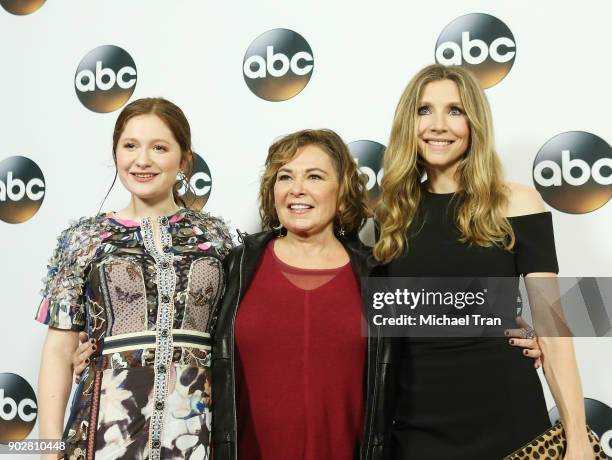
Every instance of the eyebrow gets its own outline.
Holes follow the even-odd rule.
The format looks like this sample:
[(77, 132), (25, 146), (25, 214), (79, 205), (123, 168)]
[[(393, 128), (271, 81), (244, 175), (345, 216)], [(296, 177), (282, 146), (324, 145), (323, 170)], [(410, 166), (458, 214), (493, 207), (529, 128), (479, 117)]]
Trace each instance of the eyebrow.
[[(305, 171), (307, 173), (315, 171), (319, 171), (325, 174), (329, 174), (328, 172), (320, 168), (315, 168), (317, 167), (313, 168), (310, 168)], [(290, 169), (285, 167), (281, 167), (278, 171), (279, 172), (288, 172), (292, 173), (293, 171)]]
[[(170, 144), (170, 141), (164, 139), (158, 138), (160, 139), (154, 139), (148, 142), (150, 143), (154, 143), (163, 142), (163, 143)], [(136, 138), (128, 137), (124, 138), (119, 139), (124, 142), (127, 141), (140, 141)]]
[[(446, 106), (456, 106), (463, 107), (463, 104), (460, 102), (451, 102)], [(422, 106), (427, 105), (429, 106), (434, 105), (430, 102), (424, 101), (421, 101), (419, 105)]]

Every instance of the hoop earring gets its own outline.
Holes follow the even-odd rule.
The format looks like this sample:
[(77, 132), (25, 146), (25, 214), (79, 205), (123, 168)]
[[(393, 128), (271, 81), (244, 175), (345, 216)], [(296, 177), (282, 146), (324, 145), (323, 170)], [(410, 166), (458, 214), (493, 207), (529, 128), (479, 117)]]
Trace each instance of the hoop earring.
[(281, 238), (284, 237), (284, 234), (282, 233), (283, 229), (284, 228), (282, 224), (279, 223), (279, 225), (275, 227), (272, 227), (272, 228), (277, 234), (277, 238)]

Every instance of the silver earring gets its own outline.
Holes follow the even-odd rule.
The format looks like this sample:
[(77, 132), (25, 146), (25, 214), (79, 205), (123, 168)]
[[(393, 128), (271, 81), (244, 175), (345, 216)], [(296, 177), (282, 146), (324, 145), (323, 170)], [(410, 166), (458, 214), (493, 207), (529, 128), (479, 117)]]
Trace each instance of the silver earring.
[(343, 227), (341, 226), (338, 233), (339, 233), (340, 236), (345, 236), (346, 233)]
[(185, 190), (186, 192), (190, 189), (188, 181), (186, 176), (183, 170), (181, 168), (178, 173), (178, 180), (181, 185)]

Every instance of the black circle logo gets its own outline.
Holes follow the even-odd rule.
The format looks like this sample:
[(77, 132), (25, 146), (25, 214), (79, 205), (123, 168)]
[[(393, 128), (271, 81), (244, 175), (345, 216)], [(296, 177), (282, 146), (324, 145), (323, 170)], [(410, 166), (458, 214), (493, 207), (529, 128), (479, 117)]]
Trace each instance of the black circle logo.
[[(600, 439), (600, 443), (604, 452), (608, 457), (612, 457), (612, 408), (599, 400), (588, 398), (584, 398), (586, 421), (590, 428), (597, 434)], [(560, 418), (557, 407), (553, 407), (549, 412), (549, 417), (552, 423), (556, 423)]]
[(612, 196), (612, 148), (601, 138), (593, 134), (582, 131), (571, 131), (556, 135), (544, 144), (536, 155), (533, 166), (533, 179), (535, 187), (549, 205), (562, 212), (578, 214), (591, 212), (601, 207), (609, 201)]
[(246, 51), (243, 62), (243, 73), (246, 84), (253, 93), (259, 97), (268, 101), (284, 101), (297, 95), (305, 88), (311, 77), (314, 66), (313, 53), (309, 44), (301, 35), (291, 30), (279, 28), (267, 31), (255, 39)]
[(367, 180), (367, 187), (370, 204), (374, 204), (380, 195), (380, 184), (383, 176), (382, 161), (386, 147), (378, 142), (367, 140), (358, 140), (348, 144), (349, 149), (359, 168), (360, 172), (366, 176)]
[(212, 176), (209, 167), (202, 157), (194, 152), (193, 155), (193, 172), (189, 182), (190, 188), (183, 186), (178, 190), (179, 196), (181, 196), (189, 207), (193, 209), (197, 209), (201, 210), (207, 202), (212, 190)]
[(75, 89), (77, 96), (83, 105), (90, 110), (100, 113), (112, 112), (125, 104), (132, 95), (135, 89), (137, 80), (137, 72), (135, 62), (127, 51), (119, 47), (111, 45), (105, 45), (96, 48), (89, 52), (81, 61), (76, 71), (75, 80)]
[(44, 199), (45, 193), (45, 180), (42, 171), (36, 163), (27, 157), (19, 156), (13, 156), (0, 161), (0, 219), (8, 223), (21, 223), (30, 219), (39, 209)]
[(7, 11), (15, 15), (27, 15), (32, 13), (36, 11), (44, 4), (46, 0), (0, 0), (0, 5)]
[(476, 75), (484, 88), (488, 88), (495, 85), (507, 75), (513, 66), (516, 54), (516, 44), (512, 33), (506, 24), (494, 16), (480, 13), (473, 13), (459, 17), (447, 25), (441, 33), (436, 43), (435, 56), (436, 62), (443, 65), (458, 65), (466, 67)]
[(0, 443), (7, 443), (11, 441), (18, 441), (27, 437), (36, 423), (37, 413), (37, 400), (34, 391), (27, 381), (19, 375), (11, 373), (0, 373)]

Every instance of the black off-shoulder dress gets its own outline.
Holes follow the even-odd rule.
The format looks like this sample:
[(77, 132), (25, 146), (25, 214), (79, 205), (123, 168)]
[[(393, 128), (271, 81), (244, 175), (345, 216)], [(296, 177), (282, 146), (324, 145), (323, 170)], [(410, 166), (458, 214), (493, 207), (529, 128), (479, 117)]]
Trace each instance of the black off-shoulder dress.
[[(498, 460), (517, 449), (550, 427), (542, 387), (531, 360), (522, 356), (521, 348), (511, 347), (505, 338), (408, 338), (403, 340), (397, 387), (397, 399), (392, 446), (394, 459), (423, 460), (457, 459)], [(551, 214), (546, 212), (509, 218), (515, 233), (516, 244), (512, 252), (495, 247), (486, 248), (460, 243), (454, 216), (457, 201), (454, 194), (434, 194), (423, 190), (418, 222), (412, 226), (419, 231), (411, 231), (408, 251), (388, 266), (388, 275), (394, 277), (413, 276), (436, 277), (510, 277), (535, 272), (558, 272)]]

